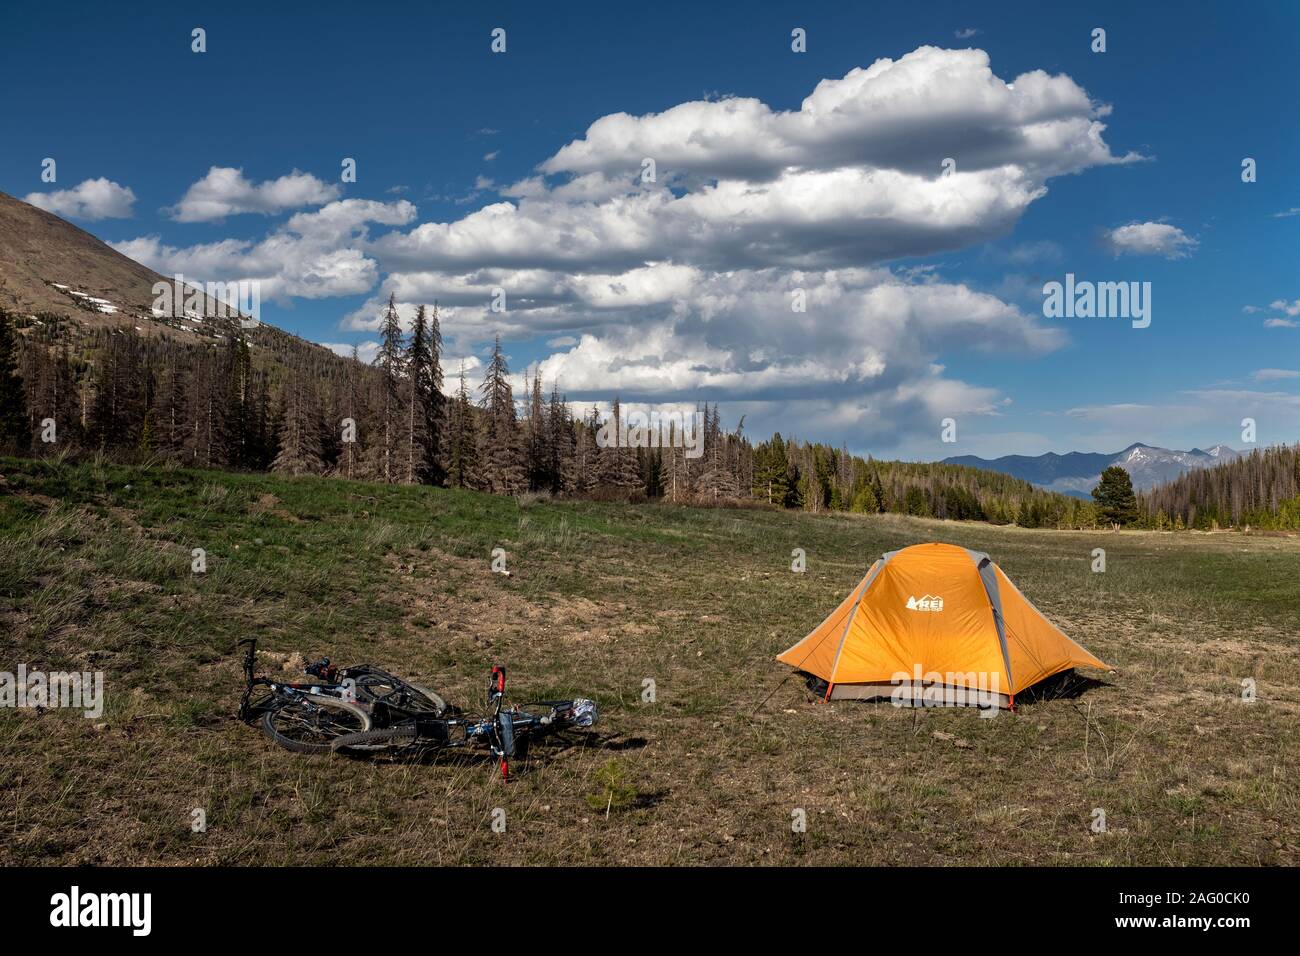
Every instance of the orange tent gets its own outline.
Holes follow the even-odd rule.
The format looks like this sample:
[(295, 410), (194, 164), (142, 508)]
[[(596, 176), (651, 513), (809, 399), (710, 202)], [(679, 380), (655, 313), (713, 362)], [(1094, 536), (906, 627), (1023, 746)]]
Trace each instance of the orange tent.
[(935, 704), (1013, 707), (1015, 694), (1048, 677), (1076, 666), (1110, 669), (1048, 621), (985, 554), (949, 544), (928, 543), (887, 553), (874, 563), (860, 584), (816, 629), (776, 658), (827, 683), (826, 699), (887, 697), (899, 702)]

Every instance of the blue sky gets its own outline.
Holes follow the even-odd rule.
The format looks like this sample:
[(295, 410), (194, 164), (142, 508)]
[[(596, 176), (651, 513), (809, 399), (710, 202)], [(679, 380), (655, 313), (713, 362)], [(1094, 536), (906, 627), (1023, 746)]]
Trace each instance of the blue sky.
[[(1300, 438), (1300, 216), (1298, 96), (1299, 8), (1293, 4), (1096, 4), (1064, 11), (1038, 4), (802, 5), (566, 5), (563, 16), (535, 5), (323, 4), (224, 4), (141, 6), (133, 19), (92, 4), (9, 9), (0, 48), (9, 82), (0, 106), (0, 189), (50, 208), (157, 269), (196, 280), (256, 278), (264, 283), (263, 319), (336, 348), (372, 342), (377, 304), (395, 290), (404, 307), (440, 300), (451, 360), (475, 363), (498, 330), (517, 373), (532, 365), (582, 402), (717, 403), (756, 436), (778, 429), (886, 457), (1117, 450), (1135, 440), (1180, 447), (1240, 442), (1240, 420), (1255, 417), (1261, 444)], [(1044, 317), (1042, 284), (1071, 272), (1082, 280), (1151, 282), (1152, 323)], [(940, 421), (956, 419), (958, 442), (940, 443)], [(357, 160), (357, 182), (339, 182), (344, 157)], [(1258, 182), (1241, 182), (1242, 158), (1257, 160)], [(57, 183), (40, 181), (43, 158), (57, 159)], [(207, 30), (207, 53), (191, 52), (192, 28)], [(640, 180), (643, 156), (656, 158), (656, 183)], [(794, 27), (807, 30), (807, 53), (790, 50)], [(506, 53), (491, 53), (493, 28), (506, 29)], [(506, 312), (487, 309), (494, 288), (506, 290)], [(1106, 29), (1106, 52), (1091, 52), (1092, 28)], [(791, 313), (792, 290), (804, 289), (808, 311)], [(951, 156), (958, 175), (940, 183), (941, 161)]]

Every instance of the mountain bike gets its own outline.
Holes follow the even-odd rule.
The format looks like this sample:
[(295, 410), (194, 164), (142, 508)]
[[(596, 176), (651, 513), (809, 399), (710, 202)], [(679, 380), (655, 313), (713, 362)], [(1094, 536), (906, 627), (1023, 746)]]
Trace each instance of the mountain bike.
[(505, 695), (506, 673), (504, 666), (493, 667), (488, 689), (488, 705), (493, 709), (490, 716), (481, 717), (458, 714), (419, 714), (385, 728), (363, 729), (334, 737), (330, 746), (334, 752), (355, 756), (364, 756), (386, 751), (392, 753), (423, 752), (465, 747), (486, 749), (498, 762), (503, 778), (509, 779), (509, 761), (526, 756), (530, 743), (542, 738), (593, 725), (598, 717), (596, 703), (586, 698), (537, 702), (521, 705), (507, 704)]
[(444, 698), (422, 685), (408, 682), (368, 663), (340, 669), (326, 657), (305, 666), (305, 672), (317, 680), (301, 682), (284, 681), (256, 675), (256, 639), (244, 639), (238, 645), (246, 648), (243, 664), (245, 684), (237, 716), (247, 723), (260, 718), (263, 731), (280, 746), (297, 753), (329, 754), (331, 742), (338, 737), (425, 716), (441, 716), (449, 711)]

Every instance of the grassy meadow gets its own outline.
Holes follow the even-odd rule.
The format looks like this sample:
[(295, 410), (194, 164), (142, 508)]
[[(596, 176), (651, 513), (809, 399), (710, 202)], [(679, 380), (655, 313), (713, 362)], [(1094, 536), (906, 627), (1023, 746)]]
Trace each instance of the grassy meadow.
[[(107, 705), (98, 721), (65, 710), (0, 709), (0, 864), (889, 864), (1268, 865), (1300, 863), (1300, 538), (1284, 535), (1041, 531), (906, 518), (509, 499), (462, 491), (174, 469), (0, 459), (0, 669), (104, 671)], [(971, 712), (817, 700), (772, 657), (817, 625), (883, 551), (935, 539), (987, 551), (1055, 624), (1118, 669), (1078, 698), (1028, 702), (989, 721)], [(257, 636), (265, 672), (326, 654), (341, 665), (369, 661), (431, 686), (466, 709), (479, 708), (491, 664), (507, 664), (514, 698), (589, 695), (601, 705), (601, 721), (587, 746), (536, 750), (507, 785), (487, 760), (366, 761), (293, 755), (234, 718), (241, 685), (236, 640)], [(491, 573), (491, 551), (504, 547), (510, 576)], [(207, 573), (191, 573), (191, 549), (207, 551)], [(1107, 572), (1091, 573), (1091, 550), (1106, 548)], [(791, 573), (792, 549), (806, 551), (807, 573)], [(1242, 702), (1242, 679), (1256, 681), (1258, 701)], [(1107, 833), (1091, 830), (1094, 807), (1106, 811)], [(794, 810), (806, 811), (807, 832), (792, 833)], [(205, 810), (206, 832), (191, 830), (193, 809)], [(494, 808), (505, 810), (506, 832), (491, 829)], [(656, 702), (642, 702), (645, 680), (654, 680)]]

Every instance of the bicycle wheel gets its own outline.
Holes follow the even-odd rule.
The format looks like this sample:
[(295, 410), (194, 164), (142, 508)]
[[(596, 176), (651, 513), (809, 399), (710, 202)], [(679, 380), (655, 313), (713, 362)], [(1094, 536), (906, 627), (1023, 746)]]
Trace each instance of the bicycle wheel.
[(513, 758), (516, 754), (516, 743), (514, 721), (514, 715), (508, 712), (504, 712), (499, 715), (497, 726), (498, 740), (503, 758)]
[(412, 713), (430, 713), (440, 717), (447, 709), (446, 701), (437, 693), (426, 687), (399, 679), (381, 672), (358, 675), (356, 679), (357, 695), (373, 702), (382, 701), (390, 707)]
[(432, 711), (439, 716), (443, 715), (448, 711), (448, 706), (445, 699), (432, 690), (423, 685), (412, 683), (408, 683), (408, 687), (417, 695), (424, 698), (431, 706)]
[(396, 727), (358, 731), (337, 737), (330, 743), (330, 748), (333, 752), (356, 756), (367, 755), (385, 751), (401, 750), (415, 745), (417, 734), (414, 724)]
[(263, 717), (263, 729), (277, 744), (291, 751), (309, 754), (325, 754), (330, 752), (331, 741), (340, 736), (371, 729), (371, 717), (358, 706), (332, 697), (303, 695), (284, 699), (280, 705), (266, 712)]

